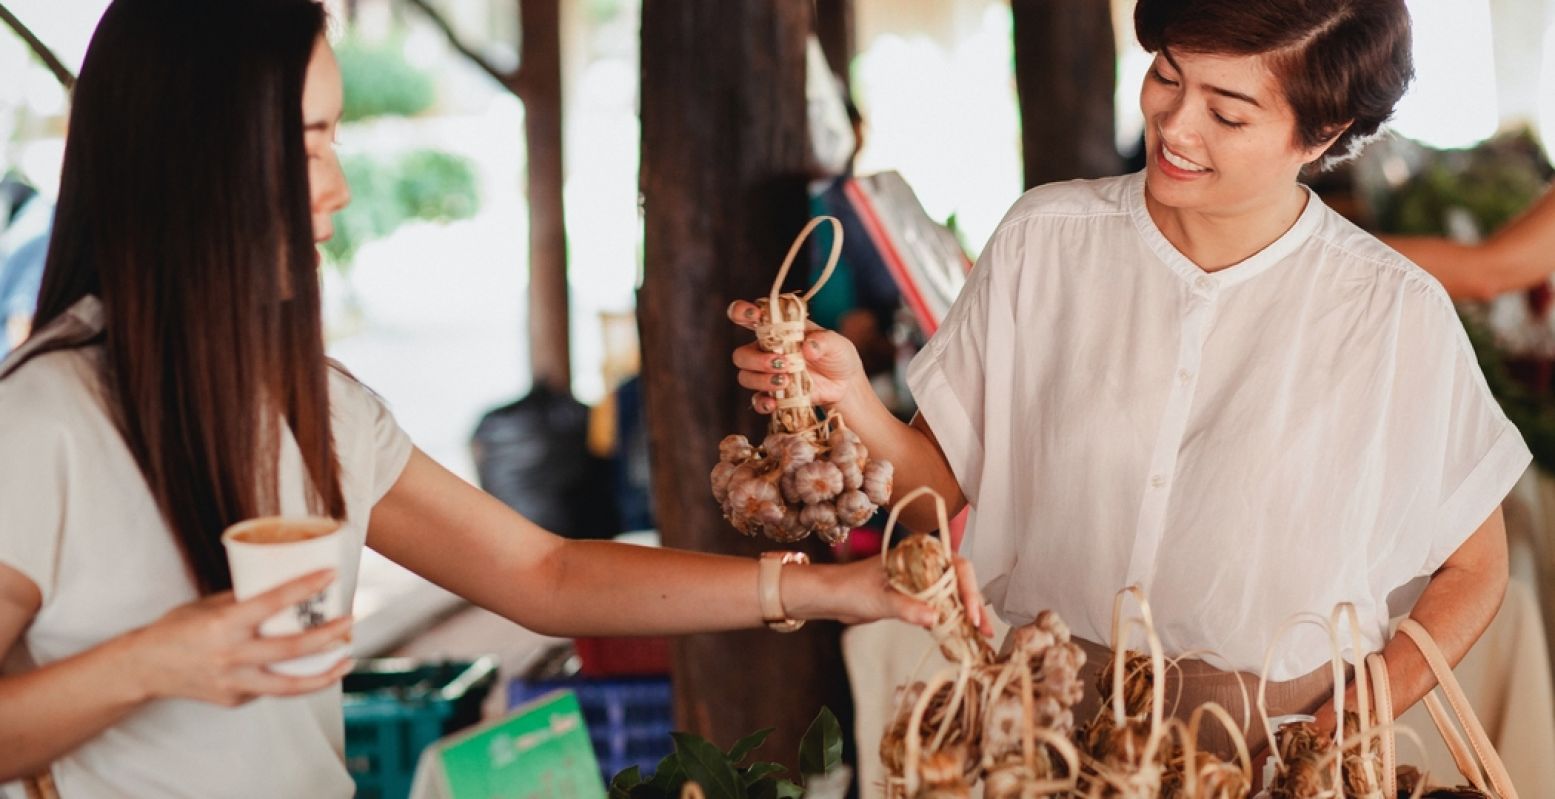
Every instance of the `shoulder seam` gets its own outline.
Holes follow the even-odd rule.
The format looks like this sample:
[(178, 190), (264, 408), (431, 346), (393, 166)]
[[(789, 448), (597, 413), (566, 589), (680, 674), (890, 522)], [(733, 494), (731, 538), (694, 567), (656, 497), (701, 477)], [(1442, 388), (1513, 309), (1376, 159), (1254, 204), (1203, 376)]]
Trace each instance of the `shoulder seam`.
[(1319, 232), (1314, 236), (1326, 246), (1339, 251), (1355, 259), (1373, 264), (1397, 275), (1416, 288), (1424, 291), (1444, 306), (1456, 313), (1456, 309), (1446, 291), (1430, 274), (1401, 255), (1391, 258), (1385, 258), (1359, 252), (1352, 248), (1344, 246), (1325, 233)]

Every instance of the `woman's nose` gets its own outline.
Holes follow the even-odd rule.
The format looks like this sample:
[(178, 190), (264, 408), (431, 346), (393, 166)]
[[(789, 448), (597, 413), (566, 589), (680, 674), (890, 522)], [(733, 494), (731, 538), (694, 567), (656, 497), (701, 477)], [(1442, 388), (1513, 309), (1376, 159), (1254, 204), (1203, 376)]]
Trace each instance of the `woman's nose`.
[(323, 167), (323, 190), (319, 193), (316, 211), (326, 213), (335, 213), (346, 207), (351, 202), (351, 192), (338, 158), (332, 153)]

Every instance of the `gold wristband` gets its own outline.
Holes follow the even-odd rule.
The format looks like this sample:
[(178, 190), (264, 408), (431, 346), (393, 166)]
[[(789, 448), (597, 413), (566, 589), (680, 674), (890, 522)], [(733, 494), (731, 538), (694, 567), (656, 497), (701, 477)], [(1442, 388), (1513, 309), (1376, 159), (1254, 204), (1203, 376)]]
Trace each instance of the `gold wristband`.
[(804, 552), (790, 551), (770, 551), (762, 554), (759, 564), (758, 583), (758, 595), (763, 621), (772, 629), (779, 632), (794, 632), (804, 625), (804, 620), (789, 619), (781, 601), (780, 582), (782, 567), (788, 563), (805, 564), (809, 563), (809, 558)]

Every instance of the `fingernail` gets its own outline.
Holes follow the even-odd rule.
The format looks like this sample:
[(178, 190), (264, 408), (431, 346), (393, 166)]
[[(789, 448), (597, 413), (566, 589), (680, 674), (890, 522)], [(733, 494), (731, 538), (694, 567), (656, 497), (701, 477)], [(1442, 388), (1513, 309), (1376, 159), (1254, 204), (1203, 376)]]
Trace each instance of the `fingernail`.
[(775, 358), (771, 363), (772, 368), (781, 370), (781, 369), (785, 368), (785, 360), (781, 358)]
[(786, 383), (786, 375), (779, 374), (772, 377), (771, 380), (772, 385), (781, 387)]
[(743, 315), (747, 320), (754, 319), (757, 313), (757, 309), (753, 306), (746, 308)]

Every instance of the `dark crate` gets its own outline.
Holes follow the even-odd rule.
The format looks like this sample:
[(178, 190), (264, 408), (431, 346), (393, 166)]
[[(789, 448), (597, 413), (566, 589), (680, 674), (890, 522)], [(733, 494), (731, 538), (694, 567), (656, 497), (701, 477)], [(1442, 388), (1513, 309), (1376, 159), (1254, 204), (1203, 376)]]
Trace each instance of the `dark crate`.
[(471, 661), (423, 661), (405, 658), (363, 659), (344, 680), (345, 751), (347, 767), (356, 783), (358, 799), (407, 799), (420, 752), (439, 738), (480, 721), (482, 704), (497, 677), (497, 658), (488, 656)]

